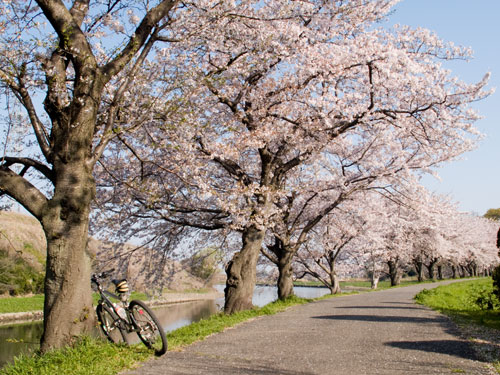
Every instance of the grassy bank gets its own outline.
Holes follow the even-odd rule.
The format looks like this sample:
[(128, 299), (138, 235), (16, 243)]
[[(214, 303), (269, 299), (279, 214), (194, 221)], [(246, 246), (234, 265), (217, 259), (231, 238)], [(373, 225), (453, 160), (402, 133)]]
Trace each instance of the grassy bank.
[(491, 363), (499, 375), (500, 373), (500, 311), (496, 310), (483, 310), (476, 302), (479, 297), (487, 296), (492, 289), (492, 282), (491, 278), (483, 278), (481, 279), (468, 281), (442, 286), (429, 290), (425, 289), (415, 297), (416, 302), (427, 306), (451, 317), (456, 322), (460, 329), (463, 336), (471, 340), (475, 351), (481, 360)]
[[(121, 371), (137, 366), (140, 362), (153, 357), (153, 352), (145, 348), (142, 344), (130, 347), (122, 345), (113, 345), (100, 340), (89, 338), (85, 338), (76, 343), (73, 347), (54, 351), (44, 355), (21, 356), (15, 360), (14, 364), (0, 369), (0, 375), (51, 375), (55, 373), (71, 375), (89, 375), (116, 374)], [(231, 315), (218, 314), (176, 330), (168, 334), (168, 350), (175, 350), (200, 340), (214, 333), (220, 332), (239, 323), (259, 316), (275, 314), (284, 310), (291, 306), (310, 302), (310, 300), (294, 297), (284, 301), (278, 301), (260, 308), (244, 311)]]

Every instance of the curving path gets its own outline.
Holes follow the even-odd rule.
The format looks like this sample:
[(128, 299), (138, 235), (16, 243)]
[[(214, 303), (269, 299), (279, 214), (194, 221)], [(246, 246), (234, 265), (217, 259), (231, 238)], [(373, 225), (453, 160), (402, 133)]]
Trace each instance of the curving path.
[(180, 374), (192, 375), (199, 374), (273, 374), (294, 375), (325, 374), (359, 375), (368, 374), (470, 374), (491, 374), (484, 363), (477, 361), (468, 343), (460, 338), (453, 324), (444, 316), (429, 309), (413, 303), (412, 297), (421, 290), (438, 284), (420, 285), (329, 299), (295, 307), (276, 315), (259, 318), (245, 323), (190, 346), (181, 352), (169, 352), (161, 358), (144, 363), (140, 368), (124, 373), (141, 375)]

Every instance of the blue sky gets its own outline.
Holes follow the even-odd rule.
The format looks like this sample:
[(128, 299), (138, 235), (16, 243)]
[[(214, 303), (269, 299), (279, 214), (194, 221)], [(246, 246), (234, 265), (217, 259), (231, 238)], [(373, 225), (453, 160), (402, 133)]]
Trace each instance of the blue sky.
[(388, 22), (391, 26), (396, 23), (419, 27), (424, 27), (433, 31), (444, 40), (453, 42), (457, 45), (471, 47), (474, 52), (474, 59), (469, 62), (454, 63), (448, 67), (452, 69), (455, 75), (470, 83), (480, 81), (486, 72), (491, 72), (489, 88), (496, 88), (497, 92), (474, 106), (484, 118), (476, 123), (476, 127), (486, 136), (477, 149), (464, 155), (462, 160), (451, 162), (438, 170), (441, 181), (431, 177), (423, 179), (423, 184), (430, 190), (450, 195), (454, 201), (458, 202), (460, 210), (474, 212), (482, 216), (489, 208), (500, 208), (500, 6), (500, 0), (402, 0), (396, 7)]

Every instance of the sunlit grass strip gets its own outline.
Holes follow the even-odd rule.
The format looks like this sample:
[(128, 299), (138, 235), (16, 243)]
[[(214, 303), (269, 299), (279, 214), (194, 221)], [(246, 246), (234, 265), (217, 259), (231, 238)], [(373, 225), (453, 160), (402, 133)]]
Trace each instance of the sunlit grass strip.
[[(72, 347), (54, 351), (43, 355), (21, 356), (15, 360), (14, 364), (0, 370), (0, 375), (51, 375), (55, 374), (76, 375), (87, 375), (116, 374), (124, 370), (135, 367), (142, 361), (153, 357), (153, 352), (141, 344), (133, 346), (116, 345), (92, 338), (84, 338)], [(196, 323), (178, 329), (168, 334), (168, 350), (175, 350), (193, 343), (225, 329), (259, 316), (275, 314), (285, 310), (289, 307), (310, 302), (311, 300), (295, 297), (282, 301), (277, 301), (260, 308), (240, 312), (230, 315), (226, 315), (222, 313), (213, 315)]]
[(478, 297), (478, 293), (483, 290), (492, 290), (492, 282), (491, 278), (482, 278), (482, 279), (460, 282), (441, 286), (429, 290), (425, 289), (414, 298), (416, 302), (427, 306), (453, 317), (462, 318), (473, 321), (478, 324), (497, 329), (500, 329), (500, 315), (499, 311), (487, 310), (481, 310), (473, 301)]
[(29, 297), (6, 297), (0, 299), (0, 313), (12, 313), (32, 311), (43, 310), (44, 299), (44, 295), (34, 295)]
[[(44, 300), (44, 295), (42, 294), (25, 297), (10, 297), (0, 298), (0, 313), (13, 313), (43, 310)], [(133, 292), (130, 299), (137, 299), (146, 300), (147, 298), (146, 294), (143, 293)], [(100, 296), (97, 293), (93, 293), (93, 300), (95, 306)]]
[(16, 359), (15, 363), (0, 370), (0, 374), (5, 375), (49, 375), (60, 374), (81, 375), (116, 374), (125, 369), (133, 367), (137, 362), (145, 360), (153, 354), (146, 347), (134, 346), (130, 347), (123, 345), (116, 345), (99, 340), (86, 337), (78, 341), (73, 347), (69, 347), (59, 350), (55, 350), (44, 355), (40, 355), (36, 354), (31, 356), (23, 355)]
[[(500, 352), (498, 349), (498, 341), (494, 338), (499, 336), (500, 324), (500, 311), (487, 310), (483, 310), (474, 302), (481, 293), (491, 291), (493, 287), (491, 278), (484, 278), (480, 279), (440, 286), (429, 290), (425, 289), (414, 297), (417, 303), (422, 304), (449, 316), (458, 324), (468, 337), (475, 339), (479, 339), (483, 345), (489, 341), (493, 355), (481, 349), (481, 344), (477, 349), (480, 356), (494, 367), (498, 374), (500, 374), (500, 360), (499, 356), (494, 354)], [(478, 329), (473, 327), (484, 327)]]

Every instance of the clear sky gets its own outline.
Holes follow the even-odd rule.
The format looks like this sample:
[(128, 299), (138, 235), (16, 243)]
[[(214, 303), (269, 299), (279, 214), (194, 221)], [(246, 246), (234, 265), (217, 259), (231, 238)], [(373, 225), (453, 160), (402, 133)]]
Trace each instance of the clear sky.
[(474, 106), (484, 118), (476, 123), (476, 127), (486, 136), (477, 149), (464, 155), (463, 160), (453, 161), (438, 170), (441, 181), (431, 177), (423, 179), (424, 185), (430, 190), (450, 195), (454, 201), (458, 202), (460, 210), (474, 212), (482, 216), (489, 208), (500, 208), (500, 0), (402, 0), (395, 8), (394, 12), (389, 18), (389, 25), (397, 23), (417, 27), (423, 27), (433, 31), (444, 40), (453, 42), (457, 45), (471, 47), (474, 52), (474, 59), (469, 62), (458, 62), (448, 66), (459, 77), (468, 83), (479, 82), (486, 72), (491, 72), (489, 88), (496, 88), (496, 92), (481, 102), (475, 104)]

